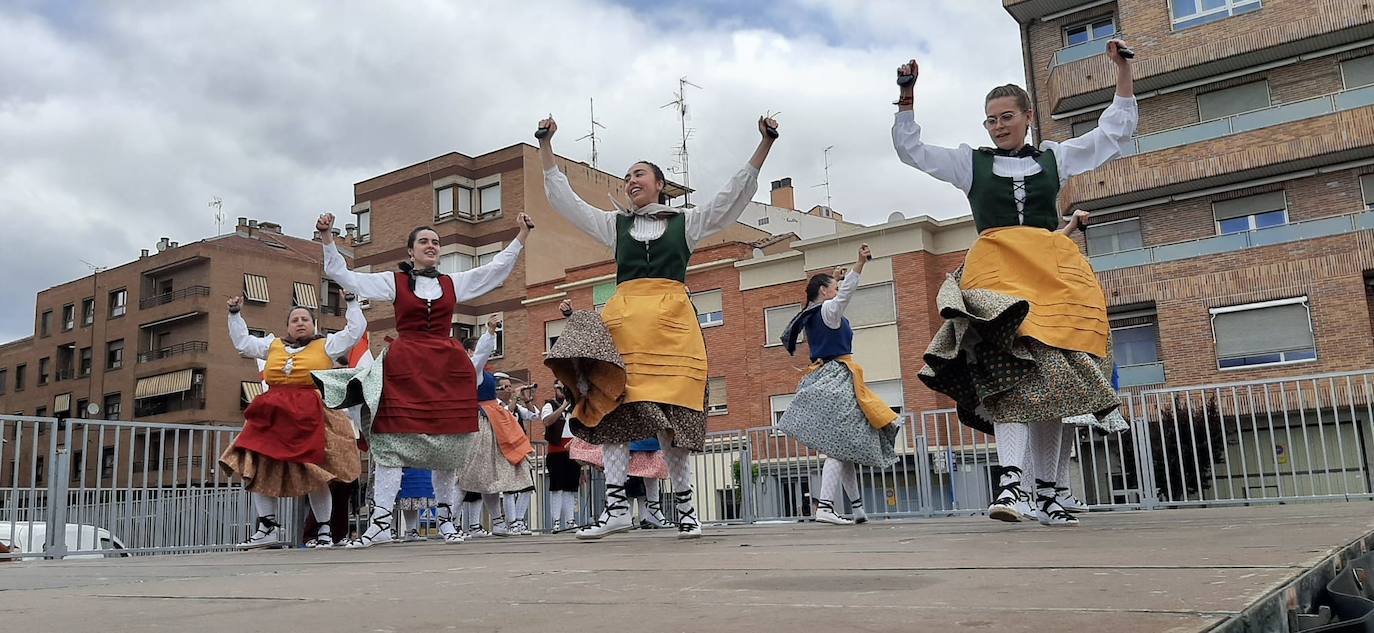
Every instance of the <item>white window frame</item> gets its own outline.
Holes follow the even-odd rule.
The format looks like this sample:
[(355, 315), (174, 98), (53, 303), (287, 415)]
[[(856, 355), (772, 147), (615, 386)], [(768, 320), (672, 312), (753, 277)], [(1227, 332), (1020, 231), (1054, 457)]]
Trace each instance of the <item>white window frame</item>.
[(1343, 91), (1344, 90), (1351, 90), (1355, 88), (1360, 88), (1367, 87), (1374, 84), (1364, 84), (1352, 87), (1349, 83), (1346, 74), (1346, 63), (1362, 59), (1374, 58), (1374, 54), (1370, 55), (1364, 55), (1343, 60), (1337, 63), (1341, 73)]
[(370, 202), (356, 204), (350, 212), (355, 216), (354, 220), (354, 224), (356, 228), (355, 243), (366, 243), (371, 241), (372, 234), (371, 219), (370, 213), (371, 211)]
[(1233, 367), (1222, 367), (1220, 357), (1215, 358), (1218, 371), (1223, 372), (1243, 371), (1317, 362), (1320, 358), (1316, 341), (1315, 330), (1312, 320), (1312, 309), (1309, 296), (1304, 296), (1209, 309), (1209, 324), (1213, 336), (1214, 352), (1217, 341), (1215, 326), (1215, 317), (1222, 314), (1248, 311), (1299, 304), (1303, 305), (1307, 312), (1309, 332), (1313, 334), (1312, 358), (1308, 359), (1286, 360), (1281, 360), (1277, 362)]
[[(898, 323), (899, 311), (896, 303), (895, 290), (895, 282), (888, 281), (864, 285), (860, 285), (855, 291), (853, 298), (857, 298), (858, 292), (880, 286), (887, 286), (890, 294), (893, 308), (893, 319), (864, 325), (856, 325), (851, 322), (852, 329), (856, 331), (861, 330), (894, 325)], [(852, 299), (850, 305), (854, 305)]]
[[(1205, 11), (1200, 8), (1201, 0), (1169, 0), (1167, 9), (1171, 22), (1171, 30), (1179, 30), (1181, 24), (1191, 22), (1207, 16), (1225, 13), (1227, 18), (1236, 15), (1235, 11), (1236, 7), (1244, 7), (1250, 5), (1258, 5), (1257, 9), (1263, 8), (1263, 0), (1225, 0), (1225, 6)], [(1175, 17), (1174, 5), (1180, 1), (1190, 3), (1197, 11), (1185, 17)], [(1202, 26), (1189, 24), (1181, 27), (1185, 29), (1194, 26)]]
[(1065, 26), (1061, 30), (1063, 45), (1065, 48), (1078, 45), (1069, 42), (1069, 31), (1075, 29), (1082, 27), (1087, 27), (1087, 31), (1089, 35), (1089, 39), (1078, 44), (1084, 44), (1101, 39), (1092, 36), (1093, 30), (1093, 25), (1104, 21), (1108, 21), (1112, 23), (1113, 31), (1111, 35), (1107, 36), (1107, 39), (1111, 39), (1120, 33), (1115, 13), (1114, 14), (1100, 15), (1094, 19), (1078, 21)]
[[(498, 180), (480, 185), (476, 187), (471, 195), (472, 204), (470, 218), (485, 219), (489, 217), (497, 217), (501, 215), (503, 210), (501, 202), (501, 182)], [(488, 211), (483, 210), (488, 193), (491, 189), (496, 189), (497, 204), (495, 208)]]
[(713, 405), (708, 402), (707, 407), (707, 412), (708, 416), (728, 415), (728, 385), (724, 376), (717, 376), (715, 377), (708, 377), (708, 386), (711, 380), (719, 380), (722, 384), (726, 384), (725, 395), (724, 402), (719, 405)]
[[(1195, 93), (1194, 98), (1195, 106), (1199, 124), (1226, 119), (1240, 115), (1267, 109), (1274, 107), (1272, 87), (1267, 77), (1253, 81), (1249, 81), (1231, 86)], [(1262, 82), (1265, 86), (1268, 105), (1246, 111), (1235, 112), (1219, 117), (1211, 119), (1204, 119), (1201, 107), (1203, 95), (1226, 91), (1243, 86), (1256, 84)]]
[[(1210, 203), (1212, 210), (1214, 221), (1214, 228), (1217, 236), (1236, 234), (1234, 233), (1222, 233), (1221, 220), (1216, 219), (1216, 210), (1215, 208), (1217, 200)], [(1228, 218), (1228, 220), (1243, 217), (1247, 219), (1248, 227), (1245, 232), (1250, 232), (1259, 230), (1256, 224), (1255, 219), (1260, 213), (1252, 213), (1245, 216), (1239, 216), (1236, 218)], [(1282, 190), (1284, 205), (1282, 209), (1283, 213), (1284, 221), (1280, 226), (1290, 224), (1290, 219), (1288, 203), (1287, 190)], [(1261, 213), (1269, 213), (1281, 209), (1272, 209)], [(1263, 195), (1265, 194), (1255, 194), (1255, 196)]]
[[(770, 411), (770, 426), (776, 427), (781, 417), (779, 414), (784, 413), (790, 405), (792, 401), (791, 399), (795, 398), (796, 393), (778, 394), (769, 397)], [(778, 398), (788, 398), (787, 405), (778, 410), (776, 402)]]
[(787, 309), (790, 313), (794, 314), (802, 308), (801, 303), (792, 303), (783, 305), (764, 308), (763, 312), (765, 340), (763, 347), (779, 347), (783, 345), (780, 339), (782, 332), (772, 333), (768, 331), (768, 314), (773, 311)]
[[(1157, 334), (1155, 342), (1156, 348), (1156, 361), (1148, 364), (1163, 363), (1162, 354), (1160, 354), (1161, 338), (1159, 331), (1159, 322), (1156, 320), (1148, 323), (1124, 326), (1109, 326), (1109, 330), (1114, 333), (1118, 331), (1153, 327), (1157, 330)], [(1121, 365), (1124, 367), (1137, 365)]]
[[(695, 312), (696, 308), (696, 302), (690, 298), (712, 293), (716, 293), (721, 296), (722, 309), (718, 312), (712, 312), (704, 313), (697, 311), (699, 326), (704, 329), (706, 328), (717, 327), (724, 325), (723, 296), (723, 289), (717, 288), (709, 290), (694, 292), (689, 294), (689, 300), (693, 305)], [(720, 314), (719, 318), (710, 318), (710, 316)]]

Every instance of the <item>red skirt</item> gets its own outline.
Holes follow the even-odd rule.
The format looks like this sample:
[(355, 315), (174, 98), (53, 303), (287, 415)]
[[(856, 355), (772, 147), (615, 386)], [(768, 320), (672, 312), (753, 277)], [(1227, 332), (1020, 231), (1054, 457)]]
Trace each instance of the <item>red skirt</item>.
[(373, 433), (407, 433), (437, 435), (472, 433), (477, 431), (477, 403), (475, 371), (467, 353), (457, 341), (444, 336), (431, 336), (404, 333), (390, 345), (383, 362), (383, 384), (381, 398), (372, 428)]
[(245, 412), (245, 423), (242, 431), (235, 441), (235, 446), (284, 462), (320, 464), (325, 463), (325, 429), (324, 406), (320, 395), (312, 385), (275, 385), (253, 400)]

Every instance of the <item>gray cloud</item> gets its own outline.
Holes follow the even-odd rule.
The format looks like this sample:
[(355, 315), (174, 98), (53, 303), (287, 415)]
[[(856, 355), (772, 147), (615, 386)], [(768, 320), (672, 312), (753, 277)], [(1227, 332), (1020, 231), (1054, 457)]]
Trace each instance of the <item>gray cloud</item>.
[(671, 110), (660, 110), (683, 74), (706, 89), (692, 92), (692, 183), (711, 190), (746, 160), (757, 138), (753, 120), (767, 109), (782, 110), (783, 137), (763, 173), (764, 179), (793, 177), (801, 206), (823, 203), (821, 150), (831, 144), (833, 205), (860, 223), (881, 222), (891, 211), (946, 217), (967, 211), (960, 193), (897, 162), (890, 143), (894, 67), (913, 55), (923, 61), (917, 109), (931, 142), (981, 144), (981, 97), (991, 85), (1023, 80), (1016, 26), (995, 1), (779, 0), (750, 15), (712, 16), (719, 5), (667, 13), (601, 2), (318, 2), (212, 2), (30, 3), (0, 7), (0, 36), (8, 52), (0, 59), (0, 213), (8, 242), (0, 252), (0, 280), (9, 300), (0, 312), (0, 341), (31, 333), (34, 292), (86, 274), (78, 258), (109, 267), (129, 261), (163, 235), (185, 243), (214, 234), (209, 197), (222, 196), (227, 215), (277, 220), (294, 234), (307, 234), (316, 211), (347, 209), (353, 182), (447, 152), (481, 153), (529, 139), (535, 121), (550, 111), (560, 120), (559, 153), (586, 160), (590, 147), (572, 142), (586, 126), (587, 99), (594, 96), (604, 131), (600, 166), (614, 172), (640, 158), (670, 165), (679, 127)]

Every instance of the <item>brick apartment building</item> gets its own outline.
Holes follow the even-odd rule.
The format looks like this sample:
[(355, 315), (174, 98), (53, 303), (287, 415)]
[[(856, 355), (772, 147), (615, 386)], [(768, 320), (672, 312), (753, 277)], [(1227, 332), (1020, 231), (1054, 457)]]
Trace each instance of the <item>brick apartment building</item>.
[[(342, 301), (337, 286), (324, 280), (320, 242), (283, 235), (278, 224), (239, 219), (235, 232), (183, 245), (163, 240), (131, 262), (39, 292), (35, 300), (34, 335), (0, 345), (0, 411), (6, 414), (141, 421), (168, 424), (242, 425), (242, 410), (259, 389), (255, 362), (241, 358), (230, 344), (225, 315), (225, 298), (242, 293), (246, 298), (243, 314), (250, 328), (264, 332), (281, 331), (292, 306), (318, 307), (319, 326), (326, 332), (344, 328)], [(88, 437), (89, 447), (72, 446), (74, 465), (99, 452), (113, 455), (113, 431), (101, 447), (99, 438)], [(6, 428), (5, 460), (13, 458), (15, 426)], [(125, 450), (141, 455), (145, 447), (124, 445)], [(41, 478), (42, 464), (24, 464), (25, 469), (36, 466)], [(140, 435), (140, 442), (156, 441)], [(24, 470), (20, 481), (29, 481)]]

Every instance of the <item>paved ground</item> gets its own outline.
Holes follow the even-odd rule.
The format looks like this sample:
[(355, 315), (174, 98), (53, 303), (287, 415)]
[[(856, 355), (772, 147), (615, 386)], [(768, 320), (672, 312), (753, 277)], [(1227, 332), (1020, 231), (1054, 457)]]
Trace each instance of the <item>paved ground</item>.
[(362, 551), (269, 551), (97, 561), (58, 561), (0, 564), (0, 621), (8, 631), (312, 631), (527, 631), (543, 633), (585, 631), (692, 632), (737, 631), (1205, 631), (1301, 573), (1335, 550), (1374, 529), (1374, 504), (1334, 503), (1274, 507), (1093, 514), (1080, 527), (1053, 529), (1027, 524), (1003, 524), (981, 518), (883, 522), (852, 528), (795, 524), (710, 529), (703, 540), (680, 543), (664, 532), (637, 532), (587, 544), (562, 535), (489, 540), (449, 546), (434, 542), (379, 547)]

